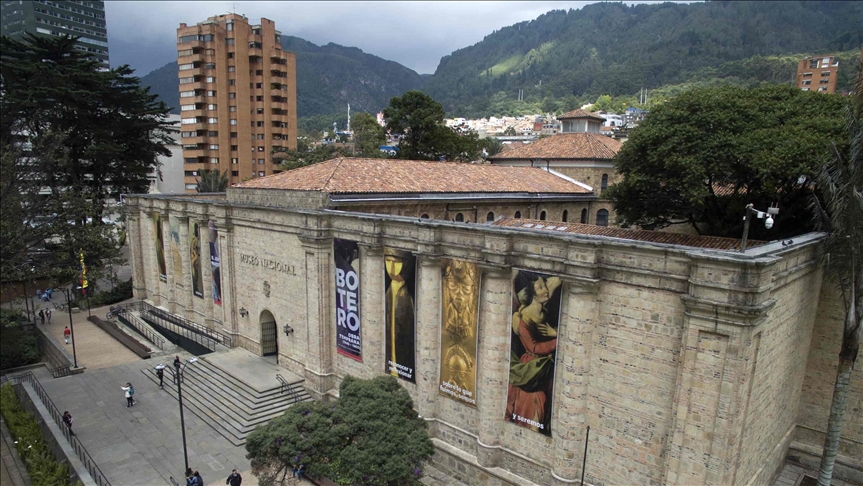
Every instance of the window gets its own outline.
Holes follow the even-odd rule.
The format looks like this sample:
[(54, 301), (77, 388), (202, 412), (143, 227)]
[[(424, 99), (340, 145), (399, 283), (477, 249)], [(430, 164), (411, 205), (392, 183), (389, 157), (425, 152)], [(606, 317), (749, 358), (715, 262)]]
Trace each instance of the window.
[(568, 216), (568, 210), (564, 210), (562, 214), (562, 222), (567, 222)]
[(206, 92), (206, 96), (211, 97), (215, 97), (217, 94), (218, 93), (214, 90), (209, 90)]
[(218, 131), (208, 131), (208, 137), (218, 137)]
[(178, 70), (182, 71), (183, 70), (189, 70), (194, 68), (194, 64), (192, 63), (188, 63), (186, 64), (182, 64), (178, 66)]
[(608, 184), (608, 174), (603, 174), (601, 180), (601, 187), (600, 194), (604, 193), (607, 188)]
[(263, 70), (256, 70), (255, 73), (256, 76), (262, 76), (263, 74)]
[(179, 79), (179, 84), (186, 84), (194, 82), (194, 77), (185, 77)]
[(809, 65), (810, 69), (815, 69), (819, 67), (819, 59), (813, 59), (809, 61)]
[(263, 96), (256, 96), (255, 99), (256, 97), (255, 101), (259, 102), (263, 102), (264, 100), (263, 101)]
[(601, 226), (608, 226), (608, 220), (609, 214), (608, 210), (604, 209), (600, 209), (597, 213), (596, 220), (596, 225)]
[(829, 71), (822, 71), (821, 74), (822, 77), (829, 77), (831, 74), (831, 72)]
[(233, 126), (237, 125), (237, 120), (235, 119), (230, 119), (230, 120), (229, 124)]
[(464, 222), (464, 217), (462, 213), (458, 213), (456, 216), (455, 221), (458, 222)]
[(238, 138), (238, 133), (236, 132), (230, 132), (230, 138), (234, 139)]
[(238, 149), (238, 145), (231, 145), (231, 151), (237, 151)]
[(264, 134), (258, 134), (257, 137), (258, 140), (263, 140), (264, 138)]
[(488, 222), (493, 222), (494, 220), (494, 214), (493, 212), (489, 212), (487, 215), (486, 220)]
[(195, 92), (193, 91), (183, 91), (185, 92), (180, 92), (180, 98), (190, 97), (194, 97), (195, 96)]
[(185, 132), (181, 132), (181, 138), (191, 138), (196, 136), (197, 135), (196, 132), (192, 131), (183, 131)]
[(429, 215), (427, 214), (422, 214), (421, 217), (421, 219), (429, 219)]
[(233, 171), (231, 172), (232, 176), (237, 177), (238, 177), (239, 173), (239, 171)]
[(544, 210), (540, 212), (540, 217), (539, 219), (543, 221), (546, 220), (546, 210), (545, 212)]
[(205, 42), (211, 42), (214, 40), (214, 36), (215, 35), (211, 34), (200, 35), (200, 40), (204, 41)]
[(195, 105), (181, 105), (181, 111), (191, 111), (196, 109)]
[(210, 144), (209, 147), (210, 150), (217, 150), (219, 149), (219, 145), (217, 144)]
[(265, 159), (259, 159), (258, 158), (257, 163), (260, 165), (265, 165)]
[(235, 66), (228, 66), (227, 71), (228, 72), (235, 72), (236, 68)]
[(193, 55), (194, 54), (194, 50), (192, 49), (187, 49), (183, 50), (179, 50), (178, 53), (178, 57)]
[(231, 99), (235, 99), (236, 97), (236, 93), (229, 93), (228, 98)]
[(234, 45), (234, 38), (226, 38), (225, 41), (226, 45)]
[(215, 63), (206, 63), (204, 67), (207, 70), (211, 70), (216, 68), (216, 67)]
[(193, 124), (197, 123), (197, 119), (195, 118), (183, 118), (182, 117), (181, 122), (182, 125)]
[(265, 174), (265, 172), (263, 171), (259, 171), (258, 174), (259, 177), (263, 177)]
[(232, 164), (238, 164), (238, 158), (232, 158), (231, 161)]
[(256, 123), (256, 127), (262, 127), (264, 126), (264, 122), (262, 121), (256, 121), (258, 122), (254, 122)]
[(229, 112), (235, 112), (237, 111), (237, 107), (235, 106), (229, 106)]
[(196, 34), (194, 35), (187, 35), (179, 37), (178, 43), (180, 43), (193, 42), (198, 40), (198, 35)]
[(823, 85), (829, 84), (830, 79), (821, 79), (819, 83)]
[(215, 50), (211, 48), (207, 49), (206, 48), (204, 52), (206, 56), (211, 56), (215, 55)]
[(194, 157), (190, 158), (184, 158), (184, 163), (189, 164), (194, 164), (198, 163), (198, 159)]
[(213, 111), (217, 110), (217, 105), (215, 104), (208, 104), (207, 106), (207, 110), (212, 111)]
[(234, 54), (233, 52), (229, 52), (227, 56), (228, 59), (232, 59), (234, 58)]
[(803, 82), (802, 80), (802, 85), (805, 86), (807, 86), (811, 84), (811, 80), (804, 80)]
[(233, 22), (227, 22), (226, 25), (226, 30), (229, 31), (233, 31)]
[(262, 146), (258, 146), (258, 152), (264, 152), (265, 147)]
[(255, 89), (262, 89), (263, 85), (263, 83), (255, 83)]
[(216, 82), (216, 78), (213, 76), (209, 76), (205, 78), (205, 81), (208, 83), (214, 83)]
[(217, 157), (210, 157), (209, 159), (209, 163), (212, 164), (218, 164), (219, 162), (219, 158)]
[(586, 209), (582, 209), (581, 214), (580, 223), (583, 224), (587, 224), (588, 220), (588, 210), (585, 208)]
[(193, 184), (185, 184), (185, 189), (190, 190), (194, 190), (198, 188), (197, 183)]
[(803, 75), (803, 77), (811, 77), (813, 73), (811, 72), (804, 72)]
[(264, 109), (262, 108), (257, 108), (256, 110), (256, 114), (261, 114), (261, 116), (264, 112)]
[(809, 91), (809, 88), (802, 88), (802, 91)]
[(520, 211), (516, 211), (514, 215), (515, 220), (516, 219), (520, 219), (521, 218), (521, 214)]
[(219, 123), (218, 122), (216, 117), (209, 117), (208, 119), (208, 123), (213, 124)]

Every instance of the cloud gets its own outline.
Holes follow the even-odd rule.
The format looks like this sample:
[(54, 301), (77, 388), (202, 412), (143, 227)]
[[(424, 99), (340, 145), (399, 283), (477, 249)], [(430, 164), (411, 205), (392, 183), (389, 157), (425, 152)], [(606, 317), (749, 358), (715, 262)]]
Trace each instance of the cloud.
[(224, 2), (209, 1), (199, 2), (106, 1), (105, 5), (112, 67), (127, 63), (141, 76), (176, 58), (176, 31), (180, 23), (195, 24), (215, 15), (232, 12), (245, 14), (251, 20), (263, 17), (273, 20), (282, 34), (299, 37), (319, 45), (333, 43), (359, 48), (368, 53), (400, 63), (420, 73), (433, 73), (442, 57), (458, 49), (475, 44), (493, 31), (522, 21), (531, 20), (550, 10), (578, 9), (591, 2), (580, 1), (558, 2), (553, 1), (519, 2), (490, 1), (430, 2)]

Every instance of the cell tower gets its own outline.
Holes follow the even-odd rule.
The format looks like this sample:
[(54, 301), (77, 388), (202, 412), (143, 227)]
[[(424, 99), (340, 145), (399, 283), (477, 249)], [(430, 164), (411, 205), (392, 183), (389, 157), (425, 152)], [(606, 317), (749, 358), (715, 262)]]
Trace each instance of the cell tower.
[(348, 132), (352, 131), (350, 129), (350, 105), (348, 102), (347, 121), (347, 126), (346, 131)]

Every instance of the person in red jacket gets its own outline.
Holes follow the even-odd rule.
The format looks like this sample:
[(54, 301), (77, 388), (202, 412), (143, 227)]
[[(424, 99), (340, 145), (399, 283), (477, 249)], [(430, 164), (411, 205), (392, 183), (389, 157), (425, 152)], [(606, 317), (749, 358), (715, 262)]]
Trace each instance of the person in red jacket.
[(68, 345), (70, 341), (71, 332), (68, 326), (66, 326), (63, 332), (65, 343), (66, 344)]

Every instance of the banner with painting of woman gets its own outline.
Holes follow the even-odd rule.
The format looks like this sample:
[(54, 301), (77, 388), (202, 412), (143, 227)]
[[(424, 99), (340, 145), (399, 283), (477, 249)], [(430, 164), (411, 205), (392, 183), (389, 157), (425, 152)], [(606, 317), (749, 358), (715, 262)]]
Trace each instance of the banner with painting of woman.
[(551, 436), (551, 417), (557, 343), (557, 331), (560, 317), (561, 301), (561, 281), (559, 277), (522, 270), (514, 270), (512, 296), (512, 324), (511, 359), (505, 419), (523, 427)]
[(184, 282), (183, 277), (183, 268), (180, 253), (180, 245), (179, 222), (176, 217), (170, 217), (169, 222), (169, 228), (171, 245), (172, 264), (174, 276), (173, 276), (175, 285), (182, 287)]
[(198, 222), (193, 222), (192, 225), (190, 243), (190, 260), (193, 294), (197, 297), (203, 297), (203, 287), (201, 253), (201, 245), (200, 226)]
[(155, 212), (153, 215), (157, 262), (159, 272), (159, 276), (162, 281), (167, 282), (166, 263), (164, 249), (164, 243), (162, 221), (161, 214)]

